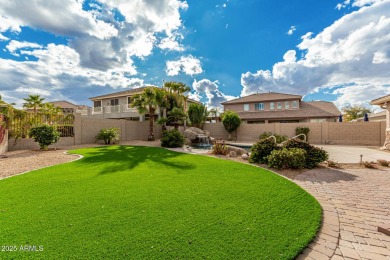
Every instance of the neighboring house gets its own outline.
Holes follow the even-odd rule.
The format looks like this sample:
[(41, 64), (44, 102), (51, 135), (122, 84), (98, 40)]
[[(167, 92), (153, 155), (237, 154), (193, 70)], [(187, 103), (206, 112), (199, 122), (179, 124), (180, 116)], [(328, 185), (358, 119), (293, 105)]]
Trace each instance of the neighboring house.
[(82, 105), (76, 105), (68, 101), (63, 100), (61, 101), (47, 102), (53, 104), (54, 106), (59, 107), (61, 108), (63, 113), (66, 114), (80, 113), (83, 115), (87, 115), (88, 113), (88, 106)]
[[(369, 121), (386, 121), (386, 111), (380, 111), (382, 112), (373, 113), (369, 113), (368, 116)], [(358, 122), (362, 122), (364, 121), (364, 117), (359, 118), (355, 120)]]
[(307, 122), (321, 122), (325, 121), (330, 122), (336, 122), (341, 113), (337, 107), (332, 102), (318, 101), (305, 102), (301, 100), (303, 96), (297, 95), (270, 92), (268, 93), (259, 93), (228, 101), (221, 103), (224, 107), (224, 111), (229, 110), (237, 112), (243, 121), (247, 123), (284, 123)]
[[(134, 95), (142, 93), (146, 87), (141, 87), (139, 88), (131, 89), (127, 90), (94, 97), (89, 98), (93, 103), (92, 111), (88, 114), (91, 116), (96, 117), (118, 119), (125, 119), (133, 121), (142, 121), (150, 119), (148, 114), (139, 114), (137, 109), (130, 106), (133, 101)], [(191, 103), (201, 103), (199, 102), (188, 98), (187, 103), (187, 109)], [(159, 116), (160, 111), (158, 109), (155, 116)]]

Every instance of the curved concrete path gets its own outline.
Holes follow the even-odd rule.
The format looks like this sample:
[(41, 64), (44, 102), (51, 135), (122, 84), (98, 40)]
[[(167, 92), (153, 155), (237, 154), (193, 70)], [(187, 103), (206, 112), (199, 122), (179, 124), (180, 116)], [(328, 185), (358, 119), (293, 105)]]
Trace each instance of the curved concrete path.
[(324, 169), (316, 169), (305, 172), (298, 176), (294, 181), (315, 197), (320, 203), (323, 209), (323, 224), (317, 236), (313, 241), (302, 253), (297, 259), (314, 259), (318, 260), (325, 259), (383, 259), (390, 260), (390, 237), (377, 231), (378, 226), (390, 225), (390, 169), (382, 170), (370, 169), (353, 169), (343, 170), (322, 168)]

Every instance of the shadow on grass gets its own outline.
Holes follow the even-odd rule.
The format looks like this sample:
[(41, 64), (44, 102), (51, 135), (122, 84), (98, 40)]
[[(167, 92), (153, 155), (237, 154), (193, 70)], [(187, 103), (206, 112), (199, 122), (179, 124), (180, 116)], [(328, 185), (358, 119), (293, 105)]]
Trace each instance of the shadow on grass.
[(348, 181), (352, 182), (352, 181), (356, 180), (357, 176), (346, 172), (341, 169), (320, 168), (316, 168), (311, 170), (310, 170), (303, 173), (299, 175), (295, 178), (295, 180), (302, 181), (307, 181), (323, 183), (332, 183), (340, 181)]
[(174, 169), (179, 172), (184, 170), (193, 169), (197, 166), (193, 164), (184, 162), (183, 161), (177, 162), (171, 159), (183, 156), (183, 154), (155, 147), (133, 146), (102, 146), (86, 152), (84, 154), (84, 158), (75, 162), (81, 166), (86, 164), (90, 165), (94, 165), (100, 169), (98, 174), (109, 174), (121, 171), (133, 169), (143, 163), (152, 163), (153, 167), (160, 166)]

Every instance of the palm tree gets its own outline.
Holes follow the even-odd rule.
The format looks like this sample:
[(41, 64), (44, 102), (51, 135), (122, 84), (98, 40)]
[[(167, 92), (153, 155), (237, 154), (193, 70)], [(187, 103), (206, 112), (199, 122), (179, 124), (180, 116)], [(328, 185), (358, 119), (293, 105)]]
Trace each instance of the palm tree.
[(182, 121), (186, 119), (186, 114), (182, 109), (175, 107), (169, 112), (168, 113), (168, 118), (173, 122), (175, 129), (178, 129), (179, 125), (183, 122)]
[(29, 97), (23, 99), (27, 102), (23, 104), (23, 107), (28, 108), (33, 108), (35, 115), (37, 112), (37, 108), (41, 108), (43, 105), (43, 100), (46, 98), (41, 98), (40, 95), (29, 95)]
[[(172, 82), (168, 82), (164, 83), (164, 88), (166, 88), (167, 89), (170, 96), (173, 96), (176, 101), (174, 105), (174, 103), (172, 99), (171, 102), (171, 107), (169, 108), (173, 109), (174, 107), (183, 108), (184, 113), (187, 113), (187, 103), (188, 97), (184, 94), (192, 89), (185, 84), (181, 82), (176, 82), (170, 81)], [(184, 120), (184, 130), (186, 127), (186, 120)]]
[(216, 123), (218, 122), (218, 118), (219, 112), (220, 114), (219, 108), (214, 108), (210, 110), (210, 114), (213, 115)]
[(154, 118), (155, 112), (159, 105), (160, 96), (161, 94), (159, 93), (161, 90), (154, 87), (146, 87), (143, 92), (134, 96), (134, 99), (132, 103), (131, 102), (131, 107), (136, 108), (140, 114), (143, 114), (147, 112), (149, 113), (149, 130), (148, 141), (153, 141), (155, 140), (153, 126), (154, 128)]

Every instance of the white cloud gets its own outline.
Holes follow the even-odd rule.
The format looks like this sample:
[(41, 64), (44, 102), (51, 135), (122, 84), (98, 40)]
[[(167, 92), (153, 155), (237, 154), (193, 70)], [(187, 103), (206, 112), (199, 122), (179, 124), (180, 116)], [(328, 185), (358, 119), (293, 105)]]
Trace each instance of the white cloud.
[[(390, 24), (390, 1), (384, 1), (368, 6), (364, 6), (358, 10), (344, 16), (315, 36), (310, 32), (302, 37), (302, 42), (297, 46), (303, 54), (302, 59), (296, 60), (296, 51), (290, 49), (284, 56), (284, 61), (276, 63), (271, 70), (260, 70), (254, 73), (248, 72), (242, 74), (241, 81), (243, 88), (241, 95), (247, 95), (253, 93), (265, 91), (276, 91), (289, 93), (306, 94), (317, 88), (323, 88), (331, 86), (352, 84), (356, 86), (372, 86), (389, 89), (390, 76), (389, 72), (390, 42), (389, 32)], [(345, 91), (354, 91), (352, 86)], [(340, 98), (340, 102), (346, 101)]]
[(236, 98), (236, 97), (223, 94), (220, 90), (219, 87), (219, 82), (217, 81), (212, 81), (208, 79), (203, 79), (199, 81), (194, 80), (192, 86), (195, 92), (189, 97), (197, 100), (201, 100), (203, 97), (207, 99), (206, 105), (210, 108), (221, 107), (221, 102), (227, 101)]
[(172, 37), (165, 37), (167, 38), (162, 39), (158, 45), (159, 48), (165, 50), (182, 51), (184, 51), (184, 47), (178, 43), (176, 39)]
[(288, 35), (292, 35), (295, 31), (296, 30), (296, 26), (291, 26), (287, 33)]
[[(0, 14), (0, 32), (4, 32), (9, 30), (17, 33), (21, 31), (20, 25), (17, 22), (10, 19)], [(3, 2), (1, 1), (0, 1), (1, 4)]]
[(200, 60), (190, 55), (188, 56), (181, 56), (179, 60), (171, 61), (167, 61), (166, 64), (166, 72), (168, 76), (175, 76), (182, 72), (186, 74), (191, 76), (202, 73), (203, 71)]
[(38, 48), (42, 48), (42, 46), (36, 43), (33, 43), (24, 41), (22, 42), (14, 40), (11, 40), (6, 47), (6, 48), (11, 54), (16, 56), (20, 56), (16, 51), (21, 49), (28, 48), (34, 48), (34, 49)]

